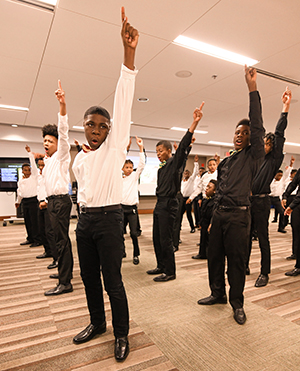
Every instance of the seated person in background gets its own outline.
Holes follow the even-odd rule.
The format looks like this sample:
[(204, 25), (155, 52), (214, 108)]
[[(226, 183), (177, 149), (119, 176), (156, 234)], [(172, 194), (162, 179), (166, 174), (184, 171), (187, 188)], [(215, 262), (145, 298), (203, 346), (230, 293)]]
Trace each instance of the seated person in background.
[[(123, 209), (124, 215), (129, 223), (130, 233), (133, 245), (133, 264), (139, 264), (139, 259), (140, 251), (138, 241), (138, 221), (137, 206), (139, 201), (138, 190), (138, 186), (139, 178), (145, 166), (145, 155), (143, 149), (143, 139), (136, 137), (136, 142), (140, 150), (140, 158), (138, 166), (136, 170), (137, 171), (133, 171), (133, 162), (130, 160), (126, 160), (122, 169), (123, 173), (123, 186), (122, 199), (121, 204)], [(125, 253), (125, 247), (124, 249), (124, 255)]]

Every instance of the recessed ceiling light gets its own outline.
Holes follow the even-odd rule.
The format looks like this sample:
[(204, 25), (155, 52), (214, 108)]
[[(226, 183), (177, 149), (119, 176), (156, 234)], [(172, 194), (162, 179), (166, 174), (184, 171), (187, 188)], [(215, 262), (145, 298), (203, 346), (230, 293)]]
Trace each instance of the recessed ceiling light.
[(258, 63), (259, 61), (244, 56), (212, 45), (193, 39), (180, 35), (172, 43), (195, 51), (208, 55), (228, 61), (236, 64), (252, 66)]
[(187, 78), (191, 76), (192, 74), (192, 72), (188, 71), (177, 71), (179, 72), (175, 73), (176, 76), (182, 78)]
[(224, 142), (214, 141), (210, 141), (207, 143), (216, 145), (227, 146), (232, 147), (233, 145), (233, 143)]
[[(171, 130), (182, 131), (186, 132), (188, 129), (186, 128), (175, 127), (171, 127)], [(194, 133), (202, 134), (206, 134), (209, 132), (207, 131), (195, 130)]]
[(84, 127), (82, 126), (73, 126), (74, 129), (84, 130)]
[(6, 105), (0, 104), (0, 109), (13, 110), (20, 111), (24, 111), (28, 112), (29, 110), (29, 108), (16, 106)]
[(15, 128), (19, 127), (18, 126), (17, 124), (12, 124), (11, 126)]
[(143, 97), (141, 97), (137, 99), (138, 101), (144, 103), (149, 101), (149, 98)]

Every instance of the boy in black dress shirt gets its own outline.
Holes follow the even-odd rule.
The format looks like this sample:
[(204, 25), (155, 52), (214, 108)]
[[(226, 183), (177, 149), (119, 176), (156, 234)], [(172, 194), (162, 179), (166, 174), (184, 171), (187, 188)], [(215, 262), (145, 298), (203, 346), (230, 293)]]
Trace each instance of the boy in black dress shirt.
[[(265, 156), (264, 160), (257, 173), (254, 179), (252, 187), (251, 206), (251, 230), (256, 229), (261, 253), (261, 272), (255, 283), (255, 287), (262, 287), (267, 285), (271, 266), (271, 256), (268, 232), (270, 209), (271, 204), (269, 194), (271, 192), (270, 185), (272, 181), (283, 161), (283, 148), (285, 140), (284, 136), (284, 132), (287, 126), (287, 117), (290, 105), (291, 97), (291, 92), (287, 87), (282, 96), (283, 108), (278, 122), (275, 129), (275, 133), (269, 133), (264, 137)], [(246, 266), (249, 273), (249, 263), (252, 245), (251, 232), (249, 242), (250, 240), (248, 259)]]
[(211, 295), (197, 302), (201, 305), (210, 305), (218, 303), (225, 304), (227, 300), (225, 288), (225, 256), (227, 256), (227, 271), (230, 288), (229, 293), (229, 300), (234, 312), (234, 318), (238, 324), (245, 324), (246, 316), (243, 309), (244, 298), (243, 293), (245, 281), (245, 264), (249, 238), (250, 226), (250, 218), (249, 201), (251, 185), (260, 161), (264, 155), (264, 144), (263, 139), (265, 132), (262, 121), (260, 97), (256, 85), (256, 69), (245, 67), (245, 75), (250, 95), (250, 106), (249, 119), (243, 119), (236, 126), (234, 138), (234, 145), (235, 151), (218, 165), (218, 171), (216, 199), (216, 208), (213, 214), (208, 253), (209, 284), (211, 289)]
[(209, 234), (208, 229), (211, 222), (212, 215), (215, 204), (215, 192), (217, 184), (217, 180), (211, 179), (208, 184), (205, 191), (206, 197), (202, 202), (200, 212), (200, 220), (199, 224), (201, 229), (200, 232), (200, 244), (199, 251), (197, 255), (192, 257), (194, 259), (207, 259), (208, 248), (209, 242)]
[(203, 115), (202, 110), (204, 103), (203, 101), (201, 106), (195, 109), (193, 115), (193, 122), (189, 129), (181, 141), (173, 157), (172, 156), (172, 146), (170, 142), (164, 140), (157, 143), (156, 148), (157, 157), (161, 162), (158, 172), (157, 185), (156, 191), (157, 201), (153, 215), (153, 241), (157, 264), (156, 268), (147, 271), (148, 274), (153, 275), (160, 274), (153, 280), (157, 282), (164, 282), (176, 279), (175, 268), (175, 260), (173, 248), (173, 228), (174, 222), (178, 209), (178, 201), (176, 196), (180, 189), (181, 177), (181, 169), (186, 157), (186, 152), (191, 142), (194, 131)]

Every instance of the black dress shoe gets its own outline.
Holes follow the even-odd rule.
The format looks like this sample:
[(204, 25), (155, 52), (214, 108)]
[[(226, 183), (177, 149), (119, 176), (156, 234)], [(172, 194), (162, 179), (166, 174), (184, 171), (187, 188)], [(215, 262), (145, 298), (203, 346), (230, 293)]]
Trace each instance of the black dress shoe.
[(37, 242), (35, 242), (31, 244), (30, 247), (36, 247), (41, 246), (41, 243)]
[(60, 284), (55, 287), (55, 288), (49, 290), (44, 293), (45, 296), (50, 296), (59, 295), (65, 293), (72, 292), (73, 290), (72, 284), (71, 283), (64, 285), (65, 284)]
[(49, 278), (54, 279), (59, 279), (59, 274), (51, 274), (49, 277)]
[(106, 322), (103, 322), (101, 325), (95, 326), (93, 324), (89, 324), (84, 330), (79, 333), (73, 338), (73, 342), (76, 344), (78, 344), (86, 342), (90, 340), (95, 337), (95, 335), (104, 333), (105, 331), (106, 333)]
[(129, 344), (127, 336), (126, 337), (122, 337), (118, 338), (115, 339), (115, 348), (114, 353), (116, 361), (120, 362), (124, 361), (127, 357), (129, 353)]
[(291, 271), (289, 271), (284, 274), (287, 276), (295, 276), (300, 275), (300, 268), (295, 268)]
[(200, 305), (208, 305), (221, 304), (225, 304), (227, 303), (227, 299), (226, 295), (225, 295), (221, 297), (215, 297), (211, 295), (207, 297), (199, 300), (198, 301), (197, 303)]
[(49, 269), (53, 269), (58, 267), (58, 262), (54, 260), (54, 261), (46, 267)]
[(260, 274), (255, 283), (255, 287), (262, 287), (267, 285), (269, 280), (269, 279), (268, 275), (266, 275)]
[(190, 233), (195, 233), (196, 231), (194, 228), (190, 230)]
[(246, 316), (244, 311), (243, 308), (239, 308), (234, 310), (234, 318), (237, 323), (241, 325), (243, 325), (246, 321)]
[(49, 258), (53, 257), (52, 256), (44, 252), (44, 253), (35, 257), (38, 259)]
[(163, 270), (159, 268), (154, 268), (156, 269), (148, 270), (146, 273), (150, 275), (155, 275), (162, 274), (163, 272)]
[(278, 232), (283, 233), (287, 233), (287, 231), (283, 229), (278, 229)]
[(175, 274), (173, 275), (167, 275), (164, 273), (162, 273), (162, 274), (158, 276), (153, 279), (156, 282), (165, 282), (167, 281), (176, 279), (176, 275)]
[(22, 246), (25, 245), (29, 245), (33, 243), (27, 240), (19, 244)]
[(206, 259), (208, 258), (199, 254), (198, 254), (194, 256), (192, 256), (192, 259)]
[(296, 259), (296, 255), (295, 254), (291, 254), (291, 255), (285, 258), (288, 260), (295, 260)]
[(137, 256), (136, 255), (133, 259), (133, 263), (134, 265), (138, 265), (139, 263), (139, 257)]

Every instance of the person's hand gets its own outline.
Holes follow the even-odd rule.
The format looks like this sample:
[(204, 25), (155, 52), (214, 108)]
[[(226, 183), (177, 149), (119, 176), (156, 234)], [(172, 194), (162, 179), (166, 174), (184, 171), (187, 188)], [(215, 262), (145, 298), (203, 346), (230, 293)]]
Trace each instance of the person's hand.
[(28, 153), (31, 152), (30, 148), (27, 144), (25, 147), (25, 148)]
[(79, 146), (80, 145), (78, 141), (75, 139), (74, 138), (74, 142), (76, 146)]
[(196, 140), (195, 136), (193, 136), (191, 140), (191, 144), (195, 144), (194, 143)]
[(257, 80), (257, 74), (256, 69), (252, 67), (247, 67), (245, 64), (245, 76), (246, 82), (248, 86), (249, 92), (256, 91), (257, 89), (256, 78)]
[(201, 198), (199, 201), (198, 199), (198, 204), (200, 208), (202, 204), (202, 202)]
[(122, 25), (121, 34), (124, 47), (127, 48), (136, 49), (136, 48), (138, 41), (139, 35), (138, 30), (131, 26), (126, 15), (125, 14), (125, 10), (123, 6), (121, 9), (121, 15)]
[(39, 207), (42, 211), (42, 209), (46, 209), (47, 207), (47, 202), (43, 201), (39, 203)]
[(291, 214), (293, 210), (289, 207), (288, 206), (285, 210), (284, 215), (290, 215)]
[(210, 233), (211, 229), (211, 223), (208, 227), (207, 232)]
[(193, 116), (194, 122), (198, 123), (201, 119), (203, 117), (203, 113), (202, 109), (205, 103), (204, 101), (203, 101), (200, 106), (200, 107), (195, 109), (193, 113)]
[(287, 86), (286, 89), (283, 93), (281, 99), (284, 105), (289, 105), (292, 97), (292, 95), (291, 91)]
[(295, 158), (292, 156), (291, 155), (290, 166), (291, 167), (293, 167), (294, 161), (295, 163)]
[(186, 204), (191, 204), (192, 201), (189, 197), (186, 202)]
[(220, 162), (220, 156), (216, 153), (214, 156), (215, 162), (216, 160), (217, 166)]
[(199, 159), (197, 154), (196, 156), (195, 154), (194, 158), (194, 162), (198, 162)]
[(63, 89), (62, 88), (60, 80), (58, 80), (58, 88), (55, 92), (55, 94), (60, 104), (66, 104), (65, 97), (65, 93)]
[(284, 209), (286, 208), (287, 199), (286, 201), (286, 199), (282, 199), (281, 204)]
[(136, 136), (136, 142), (139, 147), (140, 151), (143, 151), (143, 140), (140, 138)]
[(15, 207), (18, 208), (19, 208), (20, 204), (19, 203), (15, 203)]
[(175, 142), (174, 141), (173, 147), (176, 152), (178, 148), (178, 146), (176, 142)]

